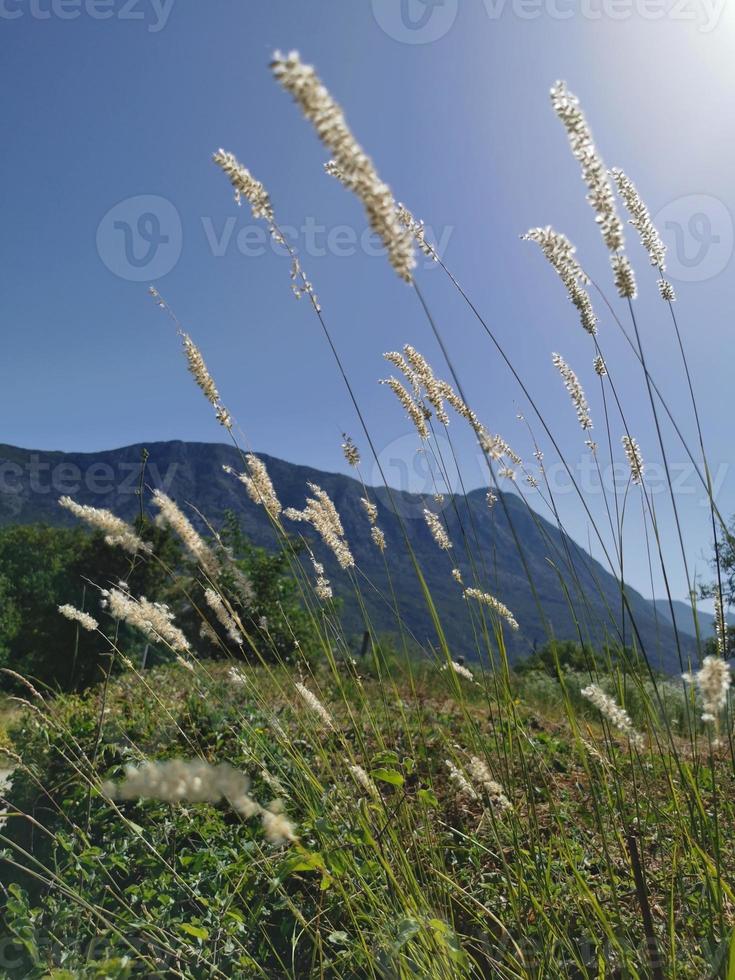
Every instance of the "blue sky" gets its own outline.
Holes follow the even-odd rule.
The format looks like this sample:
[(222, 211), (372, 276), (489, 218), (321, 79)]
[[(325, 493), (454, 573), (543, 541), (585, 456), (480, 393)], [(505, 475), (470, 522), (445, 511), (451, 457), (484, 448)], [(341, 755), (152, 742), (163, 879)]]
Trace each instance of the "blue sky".
[[(233, 151), (268, 187), (281, 224), (291, 227), (392, 482), (424, 487), (410, 426), (378, 378), (388, 373), (380, 354), (408, 342), (425, 352), (440, 374), (446, 370), (414, 293), (397, 279), (383, 258), (362, 247), (365, 219), (357, 202), (321, 172), (326, 153), (267, 69), (272, 50), (298, 48), (343, 105), (354, 131), (396, 194), (441, 237), (444, 257), (500, 338), (581, 480), (589, 457), (550, 354), (559, 351), (584, 381), (600, 438), (604, 427), (590, 344), (553, 273), (520, 234), (531, 226), (551, 224), (575, 241), (581, 260), (612, 296), (607, 258), (564, 134), (549, 105), (548, 87), (561, 77), (580, 98), (607, 165), (624, 167), (638, 185), (670, 246), (670, 269), (722, 511), (735, 511), (730, 413), (735, 145), (731, 128), (735, 13), (714, 0), (447, 0), (434, 7), (406, 0), (403, 23), (400, 0), (223, 0), (198, 4), (175, 0), (1, 0), (3, 120), (2, 195), (2, 441), (29, 448), (91, 450), (162, 439), (219, 440), (223, 434), (186, 372), (171, 325), (146, 295), (152, 279), (199, 344), (249, 447), (330, 470), (346, 469), (339, 447), (344, 429), (362, 443), (353, 410), (308, 305), (291, 295), (288, 261), (263, 244), (246, 208), (236, 209), (226, 182), (209, 158), (219, 145)], [(545, 449), (551, 450), (516, 384), (439, 268), (420, 268), (418, 278), (457, 366), (465, 393), (483, 420), (530, 459), (533, 444), (515, 415), (525, 413)], [(642, 376), (611, 318), (599, 302), (601, 343), (651, 474), (657, 514), (676, 596), (687, 592), (670, 511), (657, 465), (661, 459)], [(631, 228), (627, 241), (642, 287), (636, 307), (651, 370), (693, 447), (694, 429), (676, 344), (650, 268)], [(684, 453), (665, 424), (689, 562), (700, 576), (707, 573), (707, 510)], [(629, 497), (627, 574), (643, 592), (663, 594), (659, 576), (650, 584), (638, 495)], [(565, 526), (584, 544), (591, 532), (557, 465), (551, 469)], [(471, 439), (456, 422), (452, 431), (469, 486), (486, 479)], [(590, 484), (590, 506), (597, 518), (604, 515), (603, 499)], [(612, 301), (627, 327), (626, 308)]]

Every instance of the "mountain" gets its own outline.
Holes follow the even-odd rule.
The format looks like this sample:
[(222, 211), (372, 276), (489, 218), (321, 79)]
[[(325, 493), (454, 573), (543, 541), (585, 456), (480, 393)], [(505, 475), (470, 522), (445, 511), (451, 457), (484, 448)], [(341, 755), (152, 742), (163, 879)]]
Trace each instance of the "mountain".
[[(465, 584), (478, 585), (510, 607), (522, 629), (517, 633), (506, 632), (511, 657), (526, 655), (548, 638), (549, 627), (558, 639), (586, 639), (598, 644), (606, 638), (632, 642), (633, 631), (628, 614), (621, 623), (621, 597), (617, 580), (568, 536), (529, 508), (516, 494), (503, 494), (490, 510), (484, 489), (446, 497), (441, 505), (416, 494), (370, 487), (369, 496), (378, 505), (378, 521), (387, 541), (385, 561), (370, 539), (370, 527), (360, 501), (365, 489), (354, 479), (262, 455), (283, 506), (303, 508), (308, 482), (319, 484), (335, 502), (357, 563), (357, 581), (376, 631), (398, 633), (392, 589), (405, 626), (421, 646), (437, 645), (437, 638), (406, 543), (406, 534), (431, 592), (454, 656), (476, 657), (479, 617), (476, 602), (465, 600), (450, 570), (460, 568)], [(41, 522), (62, 526), (75, 520), (56, 503), (66, 493), (79, 502), (108, 509), (130, 521), (140, 512), (139, 486), (143, 448), (149, 452), (144, 478), (147, 488), (160, 487), (182, 506), (193, 504), (216, 528), (228, 509), (236, 513), (246, 534), (256, 544), (272, 549), (278, 546), (275, 533), (263, 510), (249, 500), (241, 483), (223, 471), (224, 464), (242, 470), (241, 456), (232, 446), (176, 441), (133, 446), (91, 454), (35, 451), (0, 445), (0, 524)], [(676, 638), (670, 623), (638, 592), (626, 590), (639, 640), (654, 667), (671, 671), (680, 669)], [(343, 619), (348, 632), (360, 634), (365, 622), (352, 584), (305, 523), (284, 522), (293, 533), (306, 535), (344, 604)], [(439, 551), (424, 520), (423, 509), (440, 507), (454, 548), (448, 553)], [(685, 659), (694, 653), (694, 640), (680, 633), (680, 651)]]
[[(689, 603), (678, 600), (672, 600), (672, 605), (677, 628), (690, 636), (696, 637), (696, 630), (692, 607)], [(715, 619), (714, 614), (697, 607), (697, 616), (700, 638), (704, 640), (714, 635), (715, 627)], [(653, 604), (659, 613), (668, 623), (672, 623), (671, 610), (668, 599), (653, 599)], [(729, 614), (725, 617), (728, 626), (735, 626), (735, 615)]]

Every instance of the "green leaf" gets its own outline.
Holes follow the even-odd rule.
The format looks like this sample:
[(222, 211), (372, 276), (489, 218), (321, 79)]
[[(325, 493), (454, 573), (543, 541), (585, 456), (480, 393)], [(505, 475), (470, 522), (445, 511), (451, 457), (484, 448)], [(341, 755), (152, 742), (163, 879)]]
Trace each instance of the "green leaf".
[(393, 946), (394, 951), (398, 951), (420, 931), (421, 927), (420, 923), (416, 920), (411, 918), (405, 918), (398, 923), (398, 934)]
[(351, 866), (350, 855), (346, 852), (342, 850), (335, 850), (327, 853), (326, 858), (327, 866), (332, 875), (339, 876), (348, 871)]
[(433, 791), (429, 789), (420, 789), (417, 795), (420, 801), (431, 807), (439, 807), (439, 802)]
[(427, 920), (434, 933), (435, 939), (445, 947), (452, 959), (456, 962), (464, 962), (466, 958), (456, 935), (448, 924), (437, 918)]
[(200, 926), (197, 926), (190, 923), (179, 923), (178, 928), (185, 933), (203, 941), (209, 937), (209, 931)]
[(319, 852), (312, 852), (293, 856), (285, 862), (282, 871), (285, 876), (301, 871), (306, 871), (323, 870), (326, 868), (324, 859)]
[(404, 778), (397, 770), (393, 769), (378, 768), (371, 771), (371, 775), (374, 779), (399, 787), (403, 786), (404, 782)]

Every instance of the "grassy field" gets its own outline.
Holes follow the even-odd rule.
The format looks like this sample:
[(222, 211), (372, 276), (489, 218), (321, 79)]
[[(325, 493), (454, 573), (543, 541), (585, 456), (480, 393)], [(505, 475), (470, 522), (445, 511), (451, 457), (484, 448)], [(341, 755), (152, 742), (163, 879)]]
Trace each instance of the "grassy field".
[[(716, 861), (701, 845), (702, 832), (711, 843), (715, 815), (729, 827), (735, 798), (729, 752), (675, 739), (675, 754), (649, 740), (636, 749), (594, 719), (564, 717), (562, 689), (553, 679), (508, 677), (510, 699), (500, 702), (491, 677), (459, 678), (431, 667), (393, 666), (390, 683), (371, 659), (363, 664), (341, 663), (339, 680), (321, 670), (307, 680), (330, 722), (295, 692), (288, 670), (207, 665), (196, 674), (177, 666), (117, 680), (106, 691), (102, 729), (97, 732), (102, 690), (46, 704), (44, 721), (23, 717), (16, 742), (25, 760), (12, 795), (19, 811), (6, 830), (6, 857), (20, 865), (37, 820), (53, 837), (37, 852), (54, 886), (37, 908), (19, 891), (6, 927), (18, 939), (31, 921), (36, 945), (16, 976), (40, 976), (57, 948), (63, 948), (73, 976), (174, 975), (177, 957), (187, 976), (535, 976), (649, 976), (649, 943), (670, 975), (693, 979), (716, 974), (727, 958), (735, 908), (728, 883), (735, 868), (732, 835), (722, 833)], [(242, 820), (228, 803), (195, 805), (105, 799), (93, 770), (118, 780), (128, 763), (184, 756), (217, 762), (224, 759), (253, 777), (253, 798), (281, 800), (294, 834), (289, 846), (266, 845), (253, 821)], [(18, 880), (31, 896), (44, 894), (36, 880), (18, 871)], [(713, 914), (716, 895), (722, 895), (721, 914)], [(717, 801), (714, 784), (728, 799)]]

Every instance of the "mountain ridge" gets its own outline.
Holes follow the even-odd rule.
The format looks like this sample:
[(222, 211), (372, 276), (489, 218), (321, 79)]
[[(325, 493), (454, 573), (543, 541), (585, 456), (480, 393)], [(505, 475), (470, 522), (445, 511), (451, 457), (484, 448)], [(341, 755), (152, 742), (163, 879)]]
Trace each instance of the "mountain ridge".
[[(549, 628), (558, 639), (583, 639), (598, 645), (606, 639), (632, 641), (631, 619), (620, 616), (620, 589), (614, 577), (580, 545), (526, 505), (518, 495), (505, 492), (490, 510), (483, 489), (446, 495), (440, 507), (453, 547), (450, 554), (439, 551), (423, 518), (424, 508), (439, 509), (433, 498), (386, 487), (367, 487), (368, 494), (378, 508), (378, 523), (386, 536), (385, 562), (370, 538), (370, 527), (360, 500), (366, 490), (356, 478), (260, 454), (284, 507), (303, 508), (309, 481), (323, 487), (337, 506), (364, 585), (363, 598), (377, 632), (397, 632), (397, 619), (389, 597), (397, 584), (399, 614), (421, 646), (437, 645), (437, 637), (404, 540), (407, 534), (437, 606), (453, 653), (474, 660), (482, 627), (477, 606), (462, 597), (462, 589), (451, 576), (452, 567), (460, 568), (464, 582), (495, 595), (511, 609), (522, 627), (517, 634), (505, 631), (511, 657), (523, 656), (548, 639)], [(224, 464), (240, 470), (245, 466), (240, 452), (227, 444), (176, 440), (136, 444), (94, 453), (34, 450), (0, 444), (0, 525), (42, 522), (57, 526), (70, 526), (74, 519), (56, 503), (64, 493), (85, 504), (106, 508), (130, 521), (140, 512), (139, 486), (143, 451), (147, 451), (145, 485), (162, 489), (182, 505), (192, 504), (217, 528), (228, 510), (236, 513), (245, 533), (255, 544), (272, 549), (278, 546), (274, 531), (263, 510), (249, 500), (241, 483), (223, 471)], [(680, 628), (678, 640), (668, 618), (634, 589), (625, 589), (642, 644), (654, 667), (674, 672), (694, 653), (695, 641)], [(347, 630), (358, 634), (366, 627), (356, 598), (334, 558), (307, 525), (283, 521), (290, 533), (304, 535), (344, 603), (343, 616)]]

